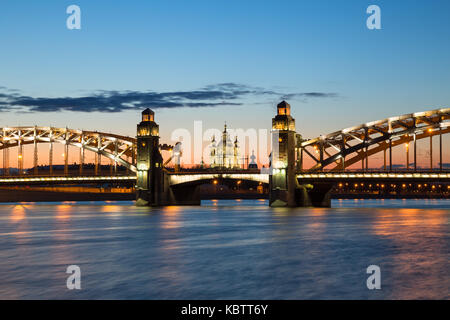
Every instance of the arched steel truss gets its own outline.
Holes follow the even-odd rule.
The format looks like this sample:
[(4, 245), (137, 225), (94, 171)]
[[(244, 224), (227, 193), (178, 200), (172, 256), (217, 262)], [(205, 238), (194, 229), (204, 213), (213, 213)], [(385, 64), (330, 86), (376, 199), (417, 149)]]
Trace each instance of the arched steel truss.
[[(300, 142), (298, 146), (301, 153), (298, 163), (299, 170), (314, 172), (326, 170), (335, 171), (342, 171), (360, 161), (363, 169), (367, 169), (369, 157), (380, 152), (384, 152), (384, 167), (387, 168), (387, 151), (389, 151), (389, 167), (392, 168), (392, 148), (404, 144), (408, 146), (410, 142), (414, 142), (414, 166), (417, 166), (416, 144), (417, 140), (438, 135), (440, 139), (440, 150), (442, 150), (442, 135), (450, 132), (450, 108), (446, 108), (388, 118), (345, 129), (323, 136)], [(85, 150), (98, 154), (97, 163), (102, 155), (114, 162), (115, 166), (121, 165), (136, 173), (136, 138), (122, 136), (103, 132), (76, 130), (66, 128), (36, 127), (20, 127), (0, 128), (0, 150), (7, 150), (18, 146), (19, 162), (23, 162), (23, 146), (34, 144), (34, 164), (36, 169), (38, 162), (37, 143), (50, 143), (49, 163), (51, 167), (53, 155), (52, 143), (59, 143), (65, 146), (67, 151), (69, 146), (80, 148), (80, 164), (84, 164), (84, 154)], [(314, 165), (307, 169), (303, 168), (305, 154), (314, 161)], [(8, 153), (3, 151), (3, 165), (5, 169), (8, 165), (9, 159)], [(160, 150), (173, 151), (173, 146), (161, 145)], [(65, 169), (68, 164), (68, 152), (65, 153)], [(440, 153), (440, 162), (442, 167), (442, 152)], [(430, 152), (430, 163), (432, 163), (432, 152)], [(172, 156), (165, 164), (172, 160)]]
[[(408, 149), (410, 141), (414, 143), (414, 167), (417, 167), (416, 141), (422, 139), (439, 135), (440, 139), (440, 161), (442, 170), (442, 135), (450, 132), (450, 108), (435, 110), (404, 115), (371, 122), (339, 131), (312, 139), (302, 141), (299, 145), (300, 156), (299, 165), (299, 170), (312, 172), (325, 170), (336, 171), (342, 171), (361, 160), (362, 169), (367, 169), (369, 157), (380, 152), (384, 152), (384, 168), (388, 167), (392, 170), (392, 148), (399, 145), (404, 145)], [(303, 158), (307, 154), (314, 162), (313, 166), (307, 169), (303, 168)], [(389, 164), (387, 164), (386, 154), (389, 150)], [(432, 152), (430, 152), (430, 163), (432, 163)], [(430, 149), (432, 144), (430, 139)]]
[(3, 165), (5, 169), (9, 164), (9, 158), (7, 150), (14, 147), (18, 147), (19, 169), (23, 166), (23, 146), (26, 145), (34, 144), (34, 167), (37, 168), (38, 160), (37, 144), (44, 143), (50, 144), (49, 159), (50, 168), (53, 164), (53, 143), (59, 143), (65, 146), (64, 160), (66, 169), (68, 164), (68, 147), (72, 146), (80, 148), (80, 164), (84, 164), (84, 156), (85, 150), (90, 151), (97, 154), (97, 167), (101, 156), (105, 157), (112, 160), (115, 166), (121, 165), (136, 173), (135, 158), (136, 160), (136, 139), (131, 137), (122, 136), (109, 133), (89, 131), (76, 130), (65, 128), (41, 127), (36, 126), (34, 127), (20, 127), (0, 128), (0, 150), (3, 150)]

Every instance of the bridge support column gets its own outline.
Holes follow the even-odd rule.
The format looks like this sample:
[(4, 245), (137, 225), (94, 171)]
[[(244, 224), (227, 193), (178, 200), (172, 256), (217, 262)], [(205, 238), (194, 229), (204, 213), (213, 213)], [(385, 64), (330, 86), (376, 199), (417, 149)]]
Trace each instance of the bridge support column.
[(64, 159), (64, 175), (68, 175), (68, 171), (69, 171), (68, 167), (69, 151), (69, 138), (70, 136), (68, 132), (68, 128), (66, 126), (64, 137), (64, 155), (63, 153)]
[(95, 175), (99, 175), (101, 172), (101, 167), (102, 163), (100, 151), (102, 147), (102, 139), (100, 135), (99, 135), (97, 139), (97, 147), (98, 151), (96, 154), (95, 172)]
[(413, 137), (414, 141), (414, 171), (417, 172), (417, 139), (416, 134), (415, 132)]
[(7, 176), (10, 174), (9, 161), (9, 148), (7, 147), (6, 146), (3, 150), (3, 174)]
[(33, 171), (34, 175), (37, 175), (38, 173), (38, 155), (37, 142), (38, 141), (34, 140), (34, 160), (33, 162), (34, 166)]
[(64, 153), (64, 175), (68, 175), (69, 171), (68, 167), (69, 151), (69, 146), (68, 141), (66, 141)]
[(270, 191), (269, 200), (269, 205), (273, 207), (296, 207), (295, 195), (297, 186), (296, 179), (295, 152), (296, 140), (295, 121), (290, 114), (290, 105), (284, 101), (277, 105), (277, 114), (272, 120), (272, 145), (271, 174), (269, 178), (269, 187)]
[[(20, 138), (18, 141), (18, 165), (19, 175), (22, 175), (23, 173), (23, 146), (22, 141)], [(19, 130), (19, 134), (20, 136), (20, 132)]]
[(303, 171), (303, 166), (304, 152), (303, 148), (301, 148), (300, 153), (300, 158), (299, 163), (300, 161), (299, 167), (299, 171), (303, 172), (301, 171)]
[(439, 128), (439, 136), (440, 152), (440, 172), (442, 172), (443, 168), (442, 159), (443, 161), (442, 156), (442, 128)]
[[(164, 171), (163, 164), (163, 159), (160, 151), (159, 138), (159, 127), (154, 120), (154, 112), (147, 108), (142, 114), (142, 120), (137, 127), (137, 144), (136, 161), (137, 173), (136, 196), (136, 206), (154, 206), (177, 205), (200, 205), (200, 199), (197, 187), (190, 187), (186, 188), (178, 186), (170, 187), (170, 176)], [(134, 159), (134, 151), (132, 155)]]
[(392, 172), (392, 141), (393, 140), (389, 139), (389, 171)]
[[(296, 134), (295, 129), (295, 121), (290, 114), (290, 105), (284, 101), (277, 105), (277, 114), (272, 120), (272, 148), (271, 171), (269, 178), (269, 205), (272, 207), (306, 207), (310, 206), (327, 207), (331, 206), (330, 194), (333, 184), (325, 183), (319, 183), (312, 185), (302, 185), (298, 183), (297, 176), (297, 170), (295, 160), (295, 149), (297, 145), (297, 140), (302, 137)], [(324, 144), (322, 140), (320, 146), (321, 160), (323, 160)]]
[(430, 135), (430, 170), (433, 171), (433, 137), (431, 132)]
[(406, 169), (408, 172), (409, 168), (409, 142), (407, 142), (405, 146), (406, 152)]
[(162, 165), (162, 156), (159, 150), (159, 127), (154, 121), (154, 112), (147, 108), (142, 114), (142, 121), (137, 127), (137, 170), (136, 201), (136, 206), (159, 206), (165, 204), (164, 185), (164, 177)]
[(52, 175), (53, 173), (53, 145), (52, 134), (50, 134), (50, 138), (49, 153), (49, 174)]
[(33, 160), (34, 168), (34, 175), (37, 175), (38, 173), (38, 154), (37, 137), (37, 130), (35, 126), (34, 131), (33, 137), (34, 139), (33, 143), (34, 149), (34, 156)]
[(79, 157), (80, 157), (79, 161), (80, 163), (79, 168), (79, 172), (80, 176), (83, 175), (84, 164), (85, 158), (84, 140), (85, 139), (81, 138), (81, 145)]

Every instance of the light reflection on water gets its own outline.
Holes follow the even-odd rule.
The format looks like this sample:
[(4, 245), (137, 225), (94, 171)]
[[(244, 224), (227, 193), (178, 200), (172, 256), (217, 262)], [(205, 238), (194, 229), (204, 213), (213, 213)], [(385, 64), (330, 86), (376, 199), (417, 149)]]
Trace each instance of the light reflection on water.
[[(90, 299), (356, 299), (448, 299), (450, 282), (448, 276), (450, 200), (363, 200), (333, 200), (333, 209), (315, 208), (269, 208), (265, 200), (235, 200), (204, 201), (200, 207), (135, 208), (132, 202), (113, 202), (42, 204), (0, 204), (0, 298), (55, 299), (65, 298)], [(66, 267), (72, 264), (80, 265), (82, 272), (82, 291), (70, 291), (66, 289)], [(372, 264), (380, 265), (382, 274), (382, 291), (369, 291), (366, 287), (366, 267)]]

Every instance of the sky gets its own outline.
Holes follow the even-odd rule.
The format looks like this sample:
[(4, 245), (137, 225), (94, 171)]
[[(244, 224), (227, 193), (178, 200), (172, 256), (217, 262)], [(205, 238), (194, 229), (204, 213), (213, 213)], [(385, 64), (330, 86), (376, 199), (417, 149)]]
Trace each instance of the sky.
[[(171, 132), (178, 128), (193, 129), (194, 120), (203, 120), (203, 128), (222, 128), (225, 120), (230, 128), (269, 128), (278, 102), (285, 98), (291, 105), (298, 132), (309, 138), (370, 121), (413, 112), (450, 107), (450, 2), (446, 0), (412, 1), (317, 0), (313, 1), (264, 0), (155, 1), (53, 0), (41, 1), (5, 0), (0, 3), (0, 126), (39, 125), (103, 131), (133, 136), (142, 110), (148, 106), (155, 111), (163, 142), (170, 142)], [(73, 3), (81, 8), (81, 30), (68, 30), (66, 8)], [(381, 30), (368, 30), (366, 8), (373, 3), (381, 8)]]

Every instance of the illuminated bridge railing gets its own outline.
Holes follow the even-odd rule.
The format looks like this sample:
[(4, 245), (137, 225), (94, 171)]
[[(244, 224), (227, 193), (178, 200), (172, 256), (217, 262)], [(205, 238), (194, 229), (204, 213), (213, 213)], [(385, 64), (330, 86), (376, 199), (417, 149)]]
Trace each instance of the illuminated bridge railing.
[(269, 183), (269, 174), (261, 173), (221, 173), (182, 173), (178, 174), (176, 173), (170, 174), (170, 184), (173, 185), (198, 181), (205, 180), (223, 179), (244, 180), (259, 182), (264, 183)]
[(70, 183), (83, 182), (104, 182), (135, 181), (137, 176), (133, 175), (127, 176), (56, 176), (34, 177), (0, 177), (0, 184), (17, 183), (23, 183), (21, 184), (30, 183), (39, 183), (66, 182)]
[(311, 180), (336, 180), (359, 179), (387, 179), (406, 180), (404, 181), (415, 179), (432, 179), (436, 180), (437, 179), (450, 180), (450, 173), (426, 173), (416, 172), (414, 173), (323, 173), (311, 174), (305, 173), (296, 175), (298, 179)]

